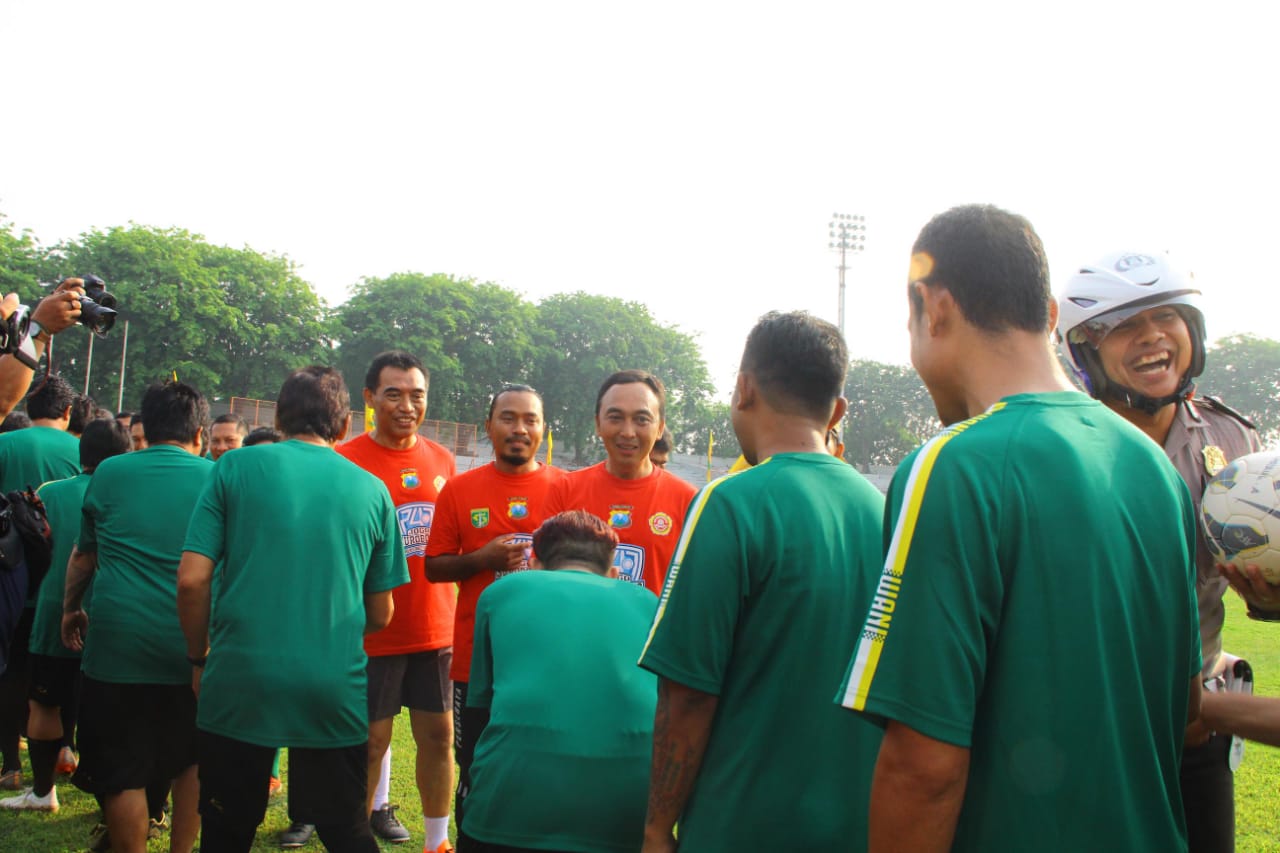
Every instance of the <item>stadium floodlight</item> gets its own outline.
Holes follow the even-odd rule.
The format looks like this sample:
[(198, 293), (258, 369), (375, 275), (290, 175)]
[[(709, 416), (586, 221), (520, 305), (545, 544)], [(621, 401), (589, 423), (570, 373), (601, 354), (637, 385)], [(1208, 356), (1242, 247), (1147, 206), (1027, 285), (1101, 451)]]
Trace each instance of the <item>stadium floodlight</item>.
[(838, 309), (838, 326), (842, 335), (845, 331), (845, 307), (847, 255), (860, 253), (865, 249), (866, 231), (865, 216), (833, 213), (829, 226), (829, 250), (838, 251), (840, 256), (839, 270)]

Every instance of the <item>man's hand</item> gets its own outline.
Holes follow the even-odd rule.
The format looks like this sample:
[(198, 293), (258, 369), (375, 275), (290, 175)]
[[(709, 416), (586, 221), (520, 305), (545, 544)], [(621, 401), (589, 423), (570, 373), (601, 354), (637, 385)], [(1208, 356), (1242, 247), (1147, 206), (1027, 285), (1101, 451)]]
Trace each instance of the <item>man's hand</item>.
[(80, 297), (84, 295), (83, 280), (79, 278), (67, 278), (62, 281), (54, 292), (42, 299), (32, 312), (32, 317), (40, 326), (51, 334), (56, 334), (75, 324), (80, 316)]
[(84, 638), (87, 631), (88, 621), (86, 612), (82, 609), (78, 609), (72, 612), (63, 614), (61, 629), (61, 637), (64, 647), (74, 651), (83, 651), (84, 645)]
[(515, 571), (521, 569), (525, 562), (526, 544), (515, 540), (515, 534), (505, 534), (496, 537), (480, 549), (477, 554), (484, 566), (496, 572), (501, 571)]
[(1255, 609), (1270, 612), (1280, 612), (1280, 586), (1269, 584), (1258, 565), (1246, 562), (1243, 571), (1230, 564), (1218, 564), (1217, 568), (1221, 575), (1229, 581), (1231, 588)]
[(198, 667), (192, 666), (192, 690), (197, 699), (199, 699), (201, 680), (204, 669), (203, 667)]

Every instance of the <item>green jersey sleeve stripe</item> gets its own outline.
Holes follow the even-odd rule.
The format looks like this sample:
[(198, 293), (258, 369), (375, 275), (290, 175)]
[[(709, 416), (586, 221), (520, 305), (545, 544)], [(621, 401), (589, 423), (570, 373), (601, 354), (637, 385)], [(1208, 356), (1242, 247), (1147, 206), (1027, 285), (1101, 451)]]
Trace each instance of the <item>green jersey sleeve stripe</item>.
[(885, 565), (855, 650), (849, 674), (846, 679), (841, 705), (857, 711), (864, 710), (883, 646), (888, 636), (908, 557), (931, 472), (942, 449), (950, 440), (981, 420), (1004, 408), (1005, 403), (996, 403), (984, 413), (955, 425), (926, 442), (912, 464), (904, 490), (904, 495), (886, 557)]
[(641, 660), (647, 651), (661, 622), (689, 542), (711, 493), (724, 481), (736, 475), (736, 472), (719, 477), (700, 491), (696, 496), (689, 510), (688, 517), (669, 568), (652, 626), (641, 653)]

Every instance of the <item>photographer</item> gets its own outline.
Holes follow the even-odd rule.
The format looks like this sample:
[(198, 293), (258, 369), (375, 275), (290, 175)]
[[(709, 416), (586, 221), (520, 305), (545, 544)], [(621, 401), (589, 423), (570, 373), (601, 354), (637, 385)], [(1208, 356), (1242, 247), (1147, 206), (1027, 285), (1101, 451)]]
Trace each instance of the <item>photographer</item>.
[[(84, 295), (83, 279), (72, 277), (63, 280), (55, 291), (40, 301), (31, 312), (32, 341), (37, 359), (45, 353), (52, 336), (77, 323), (81, 312), (80, 298)], [(10, 413), (26, 393), (35, 372), (12, 353), (0, 356), (0, 419)], [(7, 320), (19, 306), (17, 294), (8, 294), (0, 303), (0, 319)]]

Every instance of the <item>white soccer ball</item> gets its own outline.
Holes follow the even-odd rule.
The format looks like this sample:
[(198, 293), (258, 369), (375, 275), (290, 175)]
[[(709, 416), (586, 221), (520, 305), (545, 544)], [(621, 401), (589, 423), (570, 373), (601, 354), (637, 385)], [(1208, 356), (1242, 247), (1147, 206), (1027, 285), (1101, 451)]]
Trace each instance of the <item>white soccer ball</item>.
[(1241, 457), (1231, 462), (1207, 483), (1201, 505), (1201, 521), (1209, 549), (1219, 563), (1243, 567), (1245, 563), (1257, 564), (1269, 583), (1280, 584), (1280, 451), (1265, 451)]

